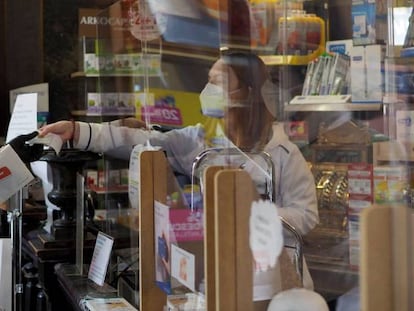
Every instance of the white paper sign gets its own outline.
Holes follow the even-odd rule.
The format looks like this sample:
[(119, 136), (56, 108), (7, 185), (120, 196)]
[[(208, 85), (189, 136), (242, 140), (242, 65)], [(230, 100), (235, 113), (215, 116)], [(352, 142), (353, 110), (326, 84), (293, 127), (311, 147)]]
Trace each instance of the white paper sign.
[(190, 290), (195, 291), (195, 256), (187, 251), (179, 247), (174, 244), (171, 244), (171, 275), (177, 279), (181, 283), (189, 288)]
[(106, 274), (111, 252), (113, 244), (113, 238), (101, 232), (99, 232), (97, 236), (96, 242), (91, 263), (89, 269), (88, 278), (93, 281), (101, 287), (104, 283)]
[(256, 270), (261, 271), (265, 271), (276, 266), (276, 264), (283, 247), (283, 237), (282, 224), (277, 212), (277, 208), (275, 204), (269, 201), (258, 200), (260, 201), (253, 202), (251, 210), (250, 221), (250, 245), (256, 266)]
[(6, 141), (7, 142), (20, 135), (24, 134), (28, 134), (32, 132), (37, 130), (37, 93), (29, 93), (27, 94), (21, 94), (17, 95), (15, 104), (14, 109), (10, 121), (7, 134)]
[(155, 262), (155, 279), (157, 283), (163, 289), (170, 292), (170, 285), (171, 255), (170, 251), (171, 243), (170, 229), (169, 210), (169, 206), (158, 201), (154, 201), (154, 241), (156, 261)]
[(142, 144), (134, 147), (131, 153), (129, 163), (128, 189), (128, 196), (130, 203), (131, 208), (138, 208), (139, 200), (140, 177), (140, 155), (142, 148)]
[(10, 90), (9, 94), (10, 98), (10, 111), (13, 111), (15, 103), (17, 96), (21, 94), (34, 93), (38, 95), (37, 99), (37, 103), (38, 111), (43, 112), (49, 112), (49, 87), (48, 83), (40, 83), (38, 84), (29, 85), (19, 88)]
[(154, 147), (148, 144), (149, 145), (136, 145), (133, 149), (130, 156), (129, 165), (128, 188), (128, 192), (129, 200), (131, 208), (138, 208), (139, 201), (140, 181), (140, 156), (143, 151), (151, 151), (160, 150), (160, 147)]
[(6, 145), (0, 149), (0, 203), (5, 201), (22, 188), (35, 178), (34, 177), (23, 162), (22, 162), (17, 154), (10, 145)]

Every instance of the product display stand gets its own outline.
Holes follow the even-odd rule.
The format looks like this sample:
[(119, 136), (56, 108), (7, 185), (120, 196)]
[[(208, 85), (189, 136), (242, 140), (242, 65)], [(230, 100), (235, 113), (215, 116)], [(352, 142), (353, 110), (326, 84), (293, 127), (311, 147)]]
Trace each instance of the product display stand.
[(395, 310), (404, 311), (413, 310), (413, 298), (412, 294), (413, 290), (414, 270), (412, 266), (413, 254), (414, 218), (412, 210), (403, 205), (398, 206), (394, 205), (384, 206), (379, 205), (365, 209), (361, 214), (361, 218), (360, 229), (361, 233), (360, 282), (361, 310), (372, 311), (378, 311)]

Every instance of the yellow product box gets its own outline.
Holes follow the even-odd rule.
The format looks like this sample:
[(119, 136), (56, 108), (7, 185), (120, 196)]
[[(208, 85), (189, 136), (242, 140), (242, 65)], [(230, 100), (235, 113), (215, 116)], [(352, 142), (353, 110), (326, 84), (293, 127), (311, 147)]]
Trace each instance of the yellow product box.
[(402, 165), (394, 166), (382, 165), (384, 166), (374, 166), (373, 176), (374, 182), (374, 203), (403, 203), (404, 199), (404, 191), (408, 185), (409, 179), (407, 167)]

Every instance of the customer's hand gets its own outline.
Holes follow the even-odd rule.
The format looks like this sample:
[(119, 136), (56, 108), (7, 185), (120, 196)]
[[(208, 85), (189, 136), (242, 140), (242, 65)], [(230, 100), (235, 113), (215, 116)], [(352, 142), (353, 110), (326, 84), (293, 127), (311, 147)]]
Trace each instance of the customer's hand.
[(74, 138), (75, 124), (71, 121), (57, 121), (59, 122), (52, 123), (44, 126), (39, 129), (39, 137), (43, 137), (50, 133), (54, 134), (59, 135), (63, 142), (65, 142), (69, 140)]
[(33, 138), (35, 138), (38, 134), (37, 130), (29, 134), (17, 136), (8, 143), (14, 150), (25, 164), (31, 162), (38, 160), (42, 156), (43, 152), (43, 145), (39, 144), (35, 144), (31, 145), (27, 144), (26, 142)]

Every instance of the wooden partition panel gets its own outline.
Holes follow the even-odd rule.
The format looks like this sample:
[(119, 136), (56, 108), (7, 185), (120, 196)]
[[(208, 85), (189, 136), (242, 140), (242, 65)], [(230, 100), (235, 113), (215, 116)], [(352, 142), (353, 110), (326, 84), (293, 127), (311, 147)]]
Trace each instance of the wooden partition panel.
[(155, 284), (155, 255), (154, 232), (154, 200), (165, 203), (167, 194), (167, 170), (168, 164), (164, 154), (160, 151), (143, 151), (140, 157), (140, 191), (139, 198), (140, 202), (139, 221), (139, 226), (140, 230), (139, 235), (139, 273), (140, 285), (139, 289), (140, 295), (140, 310), (147, 311), (162, 311), (166, 301), (166, 294)]
[[(255, 186), (247, 172), (243, 170), (217, 167), (208, 167), (204, 173), (205, 227), (205, 266), (207, 310), (216, 311), (266, 311), (270, 300), (260, 301), (253, 301), (253, 260), (249, 243), (249, 221), (252, 202), (260, 198)], [(294, 265), (286, 250), (282, 250), (279, 260), (281, 283), (281, 290), (302, 286)]]
[(216, 299), (215, 286), (216, 282), (215, 273), (216, 266), (215, 255), (215, 217), (214, 206), (215, 202), (214, 181), (214, 177), (217, 172), (224, 168), (221, 166), (212, 166), (205, 169), (203, 177), (204, 189), (203, 197), (204, 203), (204, 243), (205, 265), (206, 302), (207, 310), (216, 310)]
[(249, 220), (251, 204), (255, 197), (255, 188), (248, 173), (239, 169), (218, 171), (215, 176), (215, 236), (216, 282), (216, 311), (249, 311), (253, 310), (253, 260), (249, 244)]
[(374, 206), (364, 210), (361, 214), (360, 230), (361, 234), (360, 288), (361, 296), (361, 310), (368, 311), (387, 311), (391, 310), (408, 311), (413, 309), (412, 301), (413, 270), (413, 263), (412, 250), (413, 246), (412, 225), (413, 220), (412, 211), (405, 206)]

